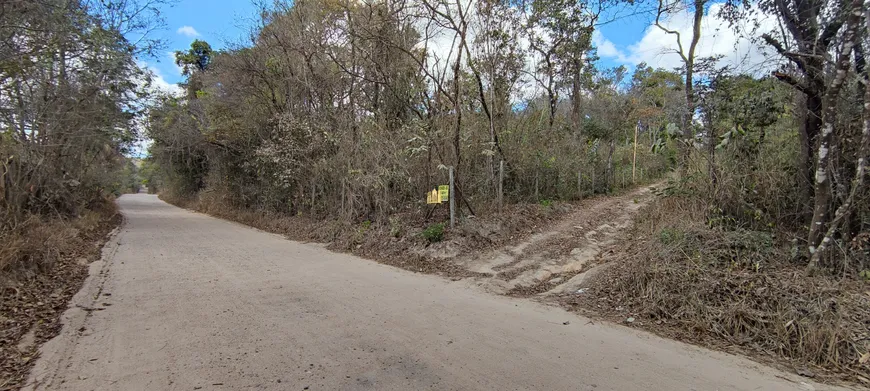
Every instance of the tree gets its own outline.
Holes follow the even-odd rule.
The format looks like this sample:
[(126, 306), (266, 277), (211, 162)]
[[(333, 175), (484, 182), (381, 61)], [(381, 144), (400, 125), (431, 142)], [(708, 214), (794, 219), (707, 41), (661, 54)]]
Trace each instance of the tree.
[(579, 103), (584, 71), (592, 50), (591, 37), (600, 9), (592, 9), (587, 2), (560, 0), (533, 0), (530, 4), (530, 9), (526, 28), (529, 32), (529, 46), (539, 62), (532, 75), (536, 82), (546, 91), (549, 110), (548, 124), (552, 127), (554, 123), (561, 85), (571, 85), (571, 90), (573, 119), (575, 127), (579, 122)]
[(661, 69), (654, 69), (644, 63), (637, 65), (629, 86), (629, 93), (633, 100), (634, 116), (645, 127), (649, 129), (650, 145), (661, 149), (665, 140), (660, 136), (665, 128), (669, 123), (679, 123), (682, 119), (682, 103), (685, 102), (684, 81), (680, 74), (673, 71)]
[(182, 74), (188, 78), (186, 85), (189, 97), (192, 100), (197, 98), (196, 92), (201, 89), (201, 82), (199, 79), (199, 74), (208, 70), (214, 54), (210, 45), (206, 42), (198, 39), (191, 43), (190, 48), (186, 52), (176, 51), (174, 55), (176, 65), (182, 68)]
[(847, 73), (851, 65), (850, 56), (855, 46), (863, 44), (860, 37), (867, 35), (862, 23), (863, 0), (853, 0), (844, 9), (846, 22), (841, 45), (836, 56), (836, 60), (833, 65), (835, 75), (827, 87), (823, 104), (822, 131), (819, 136), (815, 180), (813, 213), (808, 236), (810, 259), (808, 269), (812, 271), (819, 268), (821, 257), (825, 249), (824, 245), (830, 242), (832, 235), (837, 232), (842, 219), (850, 212), (851, 204), (854, 200), (854, 194), (858, 194), (863, 183), (863, 167), (867, 149), (862, 147), (859, 151), (856, 177), (853, 182), (849, 198), (837, 210), (837, 214), (830, 216), (832, 208), (832, 157), (827, 156), (835, 145), (835, 125), (839, 95), (846, 83)]
[[(14, 227), (17, 221), (31, 214), (59, 217), (76, 216), (83, 209), (100, 202), (114, 188), (114, 175), (125, 167), (123, 154), (131, 149), (137, 136), (134, 129), (146, 106), (148, 91), (148, 75), (138, 66), (135, 55), (153, 52), (160, 42), (149, 39), (147, 34), (161, 22), (155, 8), (160, 1), (118, 1), (86, 2), (59, 0), (3, 2), (0, 6), (0, 51), (3, 55), (0, 61), (0, 149), (5, 159), (0, 174), (2, 178), (2, 223), (5, 228)], [(129, 35), (139, 35), (143, 38), (135, 43), (125, 39)]]
[[(681, 127), (683, 139), (681, 143), (682, 149), (679, 167), (684, 170), (687, 168), (690, 149), (695, 136), (692, 124), (696, 109), (694, 86), (694, 80), (696, 56), (696, 49), (701, 37), (701, 26), (708, 0), (692, 0), (688, 3), (684, 3), (680, 0), (673, 1), (667, 0), (659, 0), (654, 25), (666, 33), (674, 35), (678, 48), (675, 52), (679, 55), (683, 65), (684, 76), (685, 110), (681, 117)], [(678, 12), (684, 9), (690, 9), (693, 15), (692, 34), (687, 50), (684, 48), (680, 32), (669, 28), (663, 25), (662, 17), (670, 13)]]
[[(805, 106), (806, 112), (800, 134), (802, 143), (800, 166), (801, 178), (805, 181), (804, 196), (808, 201), (814, 193), (815, 160), (813, 150), (816, 146), (822, 129), (823, 106), (827, 90), (827, 74), (825, 67), (829, 60), (828, 54), (831, 50), (831, 46), (843, 27), (849, 8), (846, 1), (794, 0), (766, 0), (758, 3), (757, 7), (762, 11), (776, 16), (781, 33), (769, 32), (761, 34), (761, 39), (780, 56), (787, 61), (787, 65), (773, 73), (776, 78), (789, 85), (805, 96)], [(749, 2), (728, 2), (723, 10), (729, 19), (747, 18), (754, 8)]]
[[(471, 214), (478, 205), (487, 208), (494, 193), (496, 157), (506, 161), (505, 191), (507, 199), (575, 198), (584, 193), (588, 182), (578, 180), (578, 170), (585, 170), (586, 161), (575, 157), (588, 155), (593, 162), (611, 161), (606, 170), (608, 178), (623, 165), (619, 142), (632, 129), (624, 122), (632, 108), (619, 86), (608, 86), (614, 111), (585, 99), (597, 87), (589, 39), (594, 15), (591, 4), (548, 4), (552, 29), (565, 41), (552, 50), (554, 98), (576, 85), (572, 100), (560, 98), (542, 108), (533, 103), (550, 99), (546, 93), (528, 96), (519, 88), (526, 65), (522, 38), (526, 9), (516, 3), (494, 0), (475, 2), (434, 0), (417, 3), (307, 0), (272, 2), (261, 9), (249, 43), (210, 53), (206, 68), (198, 68), (197, 49), (182, 53), (190, 66), (187, 98), (166, 99), (153, 113), (149, 126), (154, 161), (160, 166), (164, 188), (184, 196), (207, 192), (234, 206), (315, 215), (329, 215), (352, 221), (385, 219), (397, 211), (416, 207), (421, 195), (446, 181), (446, 167), (455, 167), (459, 204)], [(589, 146), (597, 142), (568, 127), (547, 126), (548, 118), (568, 125), (568, 112), (577, 119), (593, 114), (603, 125), (613, 118), (604, 149)]]
[[(784, 65), (772, 75), (793, 88), (802, 98), (803, 123), (800, 131), (801, 145), (799, 165), (799, 174), (803, 184), (801, 188), (803, 214), (808, 225), (807, 248), (810, 260), (808, 269), (813, 270), (819, 266), (820, 256), (816, 252), (828, 233), (833, 227), (836, 235), (842, 221), (849, 217), (838, 218), (829, 212), (841, 209), (851, 193), (849, 180), (841, 177), (843, 171), (833, 169), (840, 164), (853, 165), (851, 158), (840, 153), (847, 144), (843, 119), (838, 119), (839, 102), (845, 86), (853, 76), (852, 69), (862, 69), (864, 62), (866, 27), (861, 24), (861, 13), (867, 6), (861, 1), (818, 1), (766, 0), (756, 4), (759, 9), (776, 17), (781, 28), (777, 31), (766, 32), (761, 35), (761, 40), (784, 60)], [(728, 2), (723, 13), (732, 20), (747, 18), (756, 6), (746, 2)], [(851, 207), (842, 211), (848, 215)], [(852, 61), (853, 53), (855, 57), (854, 67)]]
[(182, 75), (189, 76), (196, 72), (201, 72), (206, 71), (211, 63), (213, 54), (212, 47), (206, 42), (198, 39), (192, 42), (189, 49), (185, 52), (179, 51), (175, 51), (175, 61), (178, 66), (182, 68)]
[(521, 75), (523, 62), (519, 47), (519, 31), (517, 31), (519, 16), (514, 8), (504, 1), (479, 1), (477, 5), (476, 13), (479, 31), (473, 44), (476, 54), (472, 53), (466, 44), (469, 67), (475, 78), (481, 107), (489, 123), (490, 146), (486, 151), (491, 174), (490, 178), (495, 191), (495, 166), (493, 158), (497, 153), (503, 161), (508, 160), (499, 142), (498, 134), (507, 125), (505, 120), (510, 110), (511, 95)]

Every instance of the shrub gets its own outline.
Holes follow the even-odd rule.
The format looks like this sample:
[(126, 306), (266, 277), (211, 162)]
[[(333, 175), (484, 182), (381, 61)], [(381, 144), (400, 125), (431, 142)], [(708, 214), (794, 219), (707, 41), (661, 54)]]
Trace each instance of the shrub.
[(398, 218), (392, 217), (389, 218), (390, 230), (390, 236), (396, 238), (398, 238), (402, 236), (402, 232), (403, 232), (401, 224), (401, 222)]
[(422, 236), (431, 243), (440, 242), (443, 238), (444, 233), (445, 225), (444, 223), (437, 223), (429, 226), (422, 232)]

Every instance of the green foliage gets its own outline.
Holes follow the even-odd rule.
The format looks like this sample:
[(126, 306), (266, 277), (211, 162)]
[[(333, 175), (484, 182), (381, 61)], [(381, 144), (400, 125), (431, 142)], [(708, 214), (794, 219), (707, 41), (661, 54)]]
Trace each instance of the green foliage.
[(600, 120), (588, 118), (583, 121), (583, 133), (591, 139), (595, 139), (608, 140), (613, 136), (613, 131), (600, 122)]
[(125, 159), (126, 161), (122, 169), (116, 172), (112, 181), (110, 191), (116, 196), (127, 193), (138, 193), (141, 183), (139, 179), (139, 171), (133, 159)]
[(786, 109), (793, 99), (785, 85), (769, 79), (755, 79), (745, 76), (727, 76), (716, 80), (705, 94), (703, 109), (712, 116), (714, 126), (718, 129), (727, 129), (716, 142), (715, 152), (718, 176), (718, 182), (715, 187), (709, 184), (709, 176), (699, 172), (686, 187), (694, 187), (699, 194), (705, 195), (715, 202), (715, 207), (710, 209), (710, 222), (712, 226), (735, 227), (762, 230), (770, 230), (776, 227), (796, 228), (802, 225), (800, 214), (794, 212), (800, 209), (800, 178), (797, 174), (800, 148), (797, 122)]
[(427, 227), (421, 234), (428, 242), (432, 243), (439, 242), (443, 239), (445, 228), (445, 223), (436, 223)]
[(189, 76), (196, 72), (202, 72), (208, 69), (212, 61), (213, 55), (213, 51), (210, 45), (204, 41), (197, 39), (191, 43), (190, 48), (186, 51), (177, 51), (174, 53), (176, 65), (182, 68), (182, 75)]
[(710, 87), (710, 92), (705, 99), (709, 111), (715, 110), (715, 116), (717, 120), (717, 126), (728, 130), (721, 135), (717, 148), (721, 150), (733, 143), (738, 143), (737, 148), (747, 157), (758, 154), (758, 148), (766, 136), (766, 129), (778, 122), (784, 113), (788, 96), (783, 89), (776, 81), (769, 79), (756, 79), (743, 75), (738, 76), (723, 76), (715, 79)]
[(682, 242), (685, 238), (685, 232), (678, 228), (672, 227), (668, 227), (662, 229), (659, 233), (659, 241), (663, 244), (670, 245)]

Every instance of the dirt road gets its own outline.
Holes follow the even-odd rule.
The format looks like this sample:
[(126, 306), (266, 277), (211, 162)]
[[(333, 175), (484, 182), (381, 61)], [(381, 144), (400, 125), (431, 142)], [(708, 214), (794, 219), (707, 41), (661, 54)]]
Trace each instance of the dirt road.
[(451, 282), (435, 276), (415, 274), (347, 255), (329, 252), (320, 246), (289, 241), (277, 236), (170, 206), (147, 194), (127, 195), (119, 200), (127, 221), (118, 236), (106, 247), (104, 261), (92, 263), (91, 276), (65, 316), (62, 334), (45, 345), (29, 381), (30, 388), (70, 390), (231, 390), (254, 389), (291, 390), (618, 390), (641, 389), (694, 390), (763, 390), (828, 389), (740, 358), (684, 345), (615, 325), (600, 324), (535, 302), (488, 294), (466, 282)]

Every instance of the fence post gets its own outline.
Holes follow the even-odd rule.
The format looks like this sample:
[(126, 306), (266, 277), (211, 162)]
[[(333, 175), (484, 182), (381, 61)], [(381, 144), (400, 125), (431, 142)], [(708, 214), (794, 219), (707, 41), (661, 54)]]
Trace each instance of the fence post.
[(632, 184), (636, 183), (636, 168), (637, 148), (637, 144), (638, 134), (640, 125), (639, 121), (635, 128), (634, 137), (633, 159), (632, 162)]
[(503, 207), (503, 197), (504, 193), (503, 189), (504, 175), (504, 161), (501, 159), (499, 167), (499, 173), (498, 196), (498, 202), (499, 212), (501, 212)]
[(454, 167), (451, 166), (449, 169), (449, 197), (450, 219), (450, 227), (454, 229), (455, 223), (455, 199), (456, 195), (455, 195), (454, 172)]
[(582, 172), (578, 170), (577, 175), (577, 183), (578, 199), (582, 199), (583, 195), (582, 182)]
[(593, 165), (591, 178), (592, 184), (592, 192), (593, 196), (595, 194), (597, 189), (596, 176), (596, 171), (594, 166)]
[(345, 214), (346, 194), (346, 189), (345, 180), (346, 179), (342, 178), (341, 183), (341, 214)]

